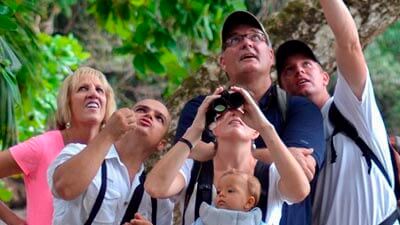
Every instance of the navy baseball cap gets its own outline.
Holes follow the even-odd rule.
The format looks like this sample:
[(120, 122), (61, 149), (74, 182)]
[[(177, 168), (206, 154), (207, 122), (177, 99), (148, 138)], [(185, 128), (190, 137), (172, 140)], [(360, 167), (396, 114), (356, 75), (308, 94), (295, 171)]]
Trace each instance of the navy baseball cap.
[(299, 40), (289, 40), (280, 45), (277, 50), (275, 54), (275, 60), (278, 79), (284, 68), (287, 60), (290, 57), (294, 55), (302, 55), (316, 62), (321, 65), (319, 61), (309, 46), (305, 43)]
[(227, 16), (223, 25), (222, 32), (221, 37), (222, 35), (222, 48), (223, 46), (226, 41), (231, 35), (232, 30), (236, 28), (237, 26), (242, 25), (248, 25), (255, 28), (259, 29), (266, 37), (267, 43), (270, 44), (270, 40), (268, 35), (264, 27), (260, 22), (254, 15), (249, 12), (245, 11), (236, 11)]

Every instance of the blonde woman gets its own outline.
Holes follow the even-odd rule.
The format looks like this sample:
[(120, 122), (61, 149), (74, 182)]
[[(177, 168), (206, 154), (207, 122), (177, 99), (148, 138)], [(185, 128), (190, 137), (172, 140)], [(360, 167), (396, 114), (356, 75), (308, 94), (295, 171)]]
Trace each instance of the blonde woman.
[[(66, 145), (70, 143), (88, 143), (100, 130), (102, 126), (115, 110), (115, 103), (113, 90), (107, 81), (105, 76), (99, 71), (88, 67), (82, 67), (75, 71), (75, 73), (66, 78), (63, 83), (58, 95), (57, 104), (58, 108), (56, 114), (57, 129), (50, 131), (44, 133), (12, 147), (7, 150), (0, 152), (0, 178), (18, 174), (23, 174), (27, 197), (27, 216), (25, 219), (18, 216), (14, 213), (2, 203), (0, 205), (0, 219), (9, 224), (17, 224), (44, 225), (51, 224), (53, 211), (52, 200), (52, 196), (47, 183), (47, 170), (50, 164), (64, 147)], [(90, 124), (94, 126), (87, 126)]]

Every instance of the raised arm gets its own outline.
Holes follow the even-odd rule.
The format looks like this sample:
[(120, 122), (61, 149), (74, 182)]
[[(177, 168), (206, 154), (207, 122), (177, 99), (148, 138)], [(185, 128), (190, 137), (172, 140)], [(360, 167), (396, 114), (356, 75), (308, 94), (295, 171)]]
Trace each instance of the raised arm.
[(343, 0), (320, 0), (320, 3), (324, 12), (325, 17), (334, 34), (336, 43), (336, 47), (335, 51), (337, 64), (340, 71), (347, 82), (350, 86), (353, 92), (358, 99), (361, 100), (362, 95), (366, 81), (367, 75), (367, 68), (364, 56), (362, 50), (356, 25), (352, 17)]
[(86, 148), (56, 168), (53, 175), (53, 187), (58, 196), (66, 200), (71, 200), (75, 198), (85, 191), (97, 173), (100, 167), (112, 144), (120, 138), (125, 133), (129, 130), (135, 128), (135, 118), (133, 113), (130, 109), (124, 108), (126, 109), (121, 109), (114, 113), (103, 130), (88, 144)]
[[(145, 187), (146, 191), (153, 197), (160, 198), (165, 198), (173, 196), (177, 194), (184, 189), (186, 182), (184, 177), (179, 171), (184, 164), (186, 159), (189, 157), (190, 151), (188, 145), (178, 140), (176, 143), (155, 165), (146, 178)], [(185, 132), (182, 137), (190, 142), (194, 149), (201, 141), (201, 136), (205, 126), (205, 114), (209, 104), (215, 99), (219, 97), (216, 93), (220, 93), (220, 89), (217, 89), (214, 95), (207, 96), (199, 108), (192, 124)]]
[(280, 138), (274, 127), (263, 114), (248, 92), (241, 88), (236, 87), (232, 87), (232, 90), (239, 92), (245, 97), (244, 110), (244, 115), (243, 119), (246, 124), (254, 129), (258, 130), (261, 136), (268, 147), (272, 159), (275, 164), (280, 175), (279, 186), (279, 191), (285, 198), (291, 202), (300, 202), (310, 193), (310, 186), (307, 178), (303, 170), (299, 164)]

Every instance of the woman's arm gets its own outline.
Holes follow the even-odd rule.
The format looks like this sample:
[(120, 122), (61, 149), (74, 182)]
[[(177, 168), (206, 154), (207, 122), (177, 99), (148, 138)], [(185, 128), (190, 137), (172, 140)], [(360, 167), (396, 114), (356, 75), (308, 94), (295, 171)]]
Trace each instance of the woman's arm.
[[(179, 193), (186, 186), (185, 178), (179, 172), (180, 168), (184, 165), (185, 160), (189, 157), (190, 151), (189, 146), (185, 143), (179, 140), (155, 165), (146, 178), (145, 187), (146, 191), (153, 197), (160, 198), (165, 198), (173, 196)], [(196, 149), (196, 145), (200, 142), (201, 136), (205, 126), (205, 114), (210, 103), (218, 97), (217, 93), (221, 92), (222, 88), (217, 88), (213, 95), (207, 96), (199, 108), (196, 116), (191, 126), (186, 131), (182, 138), (188, 140)]]
[(2, 222), (3, 220), (6, 224), (11, 225), (24, 225), (26, 224), (25, 220), (24, 220), (17, 215), (6, 205), (2, 202), (0, 202), (0, 218)]
[(243, 119), (246, 124), (259, 132), (264, 141), (268, 147), (272, 161), (274, 162), (281, 177), (278, 185), (280, 193), (288, 200), (291, 202), (299, 202), (305, 198), (310, 192), (310, 186), (307, 178), (303, 170), (292, 154), (281, 140), (274, 127), (263, 114), (253, 99), (248, 92), (241, 88), (236, 87), (232, 87), (232, 90), (241, 93), (245, 99), (244, 108), (243, 106), (244, 114)]
[[(13, 158), (9, 150), (5, 150), (5, 151), (0, 152), (0, 178), (7, 177), (15, 174), (19, 174), (23, 172), (22, 171), (16, 162)], [(25, 221), (14, 213), (10, 208), (2, 202), (0, 202), (0, 219), (3, 221), (7, 224), (15, 225), (20, 224), (25, 224)]]

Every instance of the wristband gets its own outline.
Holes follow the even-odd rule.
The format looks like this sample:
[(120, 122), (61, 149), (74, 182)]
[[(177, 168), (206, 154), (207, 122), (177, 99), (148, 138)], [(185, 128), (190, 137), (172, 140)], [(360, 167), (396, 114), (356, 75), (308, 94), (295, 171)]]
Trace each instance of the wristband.
[(191, 142), (188, 140), (182, 137), (177, 141), (184, 143), (188, 146), (189, 150), (192, 150), (193, 146)]

